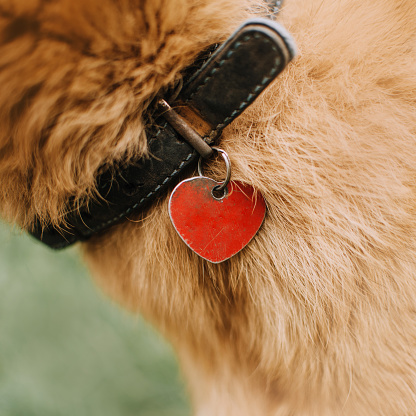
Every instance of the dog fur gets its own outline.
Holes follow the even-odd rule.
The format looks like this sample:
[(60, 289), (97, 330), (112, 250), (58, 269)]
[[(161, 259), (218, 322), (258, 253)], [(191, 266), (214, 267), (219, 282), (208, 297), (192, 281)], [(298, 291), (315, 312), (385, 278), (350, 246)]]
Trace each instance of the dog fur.
[[(287, 0), (278, 20), (291, 32), (299, 47), (299, 56), (244, 114), (225, 130), (220, 143), (232, 159), (233, 179), (252, 184), (266, 199), (269, 211), (260, 232), (242, 252), (223, 264), (209, 264), (186, 248), (169, 221), (166, 195), (146, 211), (83, 244), (84, 256), (101, 288), (127, 308), (140, 312), (166, 336), (178, 353), (197, 415), (332, 416), (374, 415), (403, 416), (416, 415), (416, 5), (412, 0)], [(45, 223), (59, 225), (70, 197), (76, 206), (95, 195), (94, 178), (103, 165), (145, 154), (144, 114), (153, 97), (179, 80), (182, 72), (205, 47), (225, 39), (246, 18), (267, 13), (263, 0), (3, 0), (0, 9), (1, 44), (0, 49), (0, 204), (3, 217), (29, 230), (36, 215)], [(208, 175), (219, 179), (224, 175), (222, 163), (211, 162)]]

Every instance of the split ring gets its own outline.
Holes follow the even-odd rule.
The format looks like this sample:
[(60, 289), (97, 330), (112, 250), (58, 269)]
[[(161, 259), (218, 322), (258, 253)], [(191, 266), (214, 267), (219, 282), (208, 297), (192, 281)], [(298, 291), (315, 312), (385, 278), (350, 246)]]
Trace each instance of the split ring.
[[(221, 149), (216, 147), (212, 147), (212, 149), (220, 153), (226, 165), (227, 171), (225, 180), (215, 187), (215, 191), (220, 192), (224, 190), (225, 190), (229, 183), (231, 178), (231, 163), (228, 155), (225, 151)], [(202, 169), (202, 164), (203, 158), (201, 157), (199, 158), (198, 167), (198, 172), (199, 176), (203, 176)]]

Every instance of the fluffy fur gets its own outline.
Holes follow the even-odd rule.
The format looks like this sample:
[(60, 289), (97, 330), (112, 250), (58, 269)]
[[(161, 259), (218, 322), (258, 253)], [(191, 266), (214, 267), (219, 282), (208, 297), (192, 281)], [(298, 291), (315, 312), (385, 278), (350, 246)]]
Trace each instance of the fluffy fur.
[[(126, 307), (144, 314), (174, 344), (186, 375), (197, 415), (247, 415), (282, 416), (371, 415), (416, 416), (416, 4), (413, 0), (287, 0), (279, 18), (296, 39), (300, 55), (258, 101), (225, 131), (220, 144), (231, 156), (234, 179), (249, 183), (265, 195), (268, 206), (267, 218), (257, 237), (239, 254), (223, 264), (213, 265), (199, 258), (184, 245), (169, 223), (166, 196), (149, 209), (84, 244), (85, 257), (101, 287)], [(46, 1), (8, 0), (1, 5), (0, 91), (0, 203), (3, 215), (29, 229), (35, 215), (58, 225), (69, 196), (78, 202), (94, 195), (94, 176), (103, 164), (146, 152), (143, 130), (144, 113), (152, 98), (179, 79), (181, 70), (191, 63), (201, 49), (226, 37), (249, 15), (265, 13), (261, 0), (226, 0)], [(211, 175), (222, 177), (222, 164), (211, 163)]]

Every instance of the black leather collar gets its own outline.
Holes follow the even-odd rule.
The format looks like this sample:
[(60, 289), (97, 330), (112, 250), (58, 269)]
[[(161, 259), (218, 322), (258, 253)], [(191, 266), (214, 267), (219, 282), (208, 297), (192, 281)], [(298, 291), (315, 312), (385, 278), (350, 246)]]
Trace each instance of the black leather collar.
[[(285, 67), (295, 55), (295, 46), (293, 40), (283, 27), (268, 19), (251, 19), (244, 24), (222, 45), (209, 58), (185, 83), (177, 98), (169, 104), (178, 111), (185, 124), (189, 123), (198, 135), (209, 145), (215, 144), (224, 128), (243, 112)], [(196, 151), (172, 125), (167, 121), (168, 117), (161, 113), (147, 130), (149, 156), (104, 172), (97, 179), (97, 186), (100, 197), (81, 209), (68, 214), (65, 219), (66, 226), (58, 230), (52, 227), (42, 227), (37, 223), (31, 234), (50, 247), (57, 249), (66, 247), (78, 241), (86, 240), (94, 234), (105, 230), (121, 221), (130, 214), (144, 208), (174, 183), (180, 173), (197, 162), (199, 155)]]

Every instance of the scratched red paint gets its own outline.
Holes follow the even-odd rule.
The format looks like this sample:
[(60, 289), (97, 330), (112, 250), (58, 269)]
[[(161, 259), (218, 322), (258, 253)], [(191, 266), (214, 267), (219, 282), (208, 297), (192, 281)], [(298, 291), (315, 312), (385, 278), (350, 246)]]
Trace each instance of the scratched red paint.
[(228, 186), (228, 195), (220, 200), (215, 199), (211, 192), (218, 183), (211, 179), (202, 177), (194, 177), (180, 183), (173, 191), (169, 205), (169, 211), (174, 226), (185, 243), (200, 256), (213, 263), (219, 263), (231, 257), (245, 247), (255, 235), (261, 226), (265, 216), (266, 204), (260, 193), (256, 193), (252, 187), (238, 182), (231, 182)]

